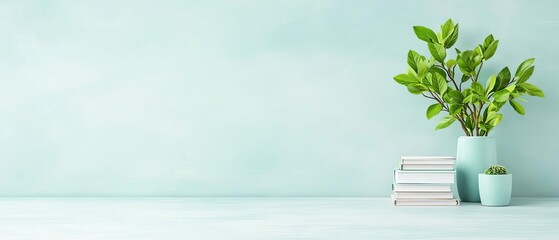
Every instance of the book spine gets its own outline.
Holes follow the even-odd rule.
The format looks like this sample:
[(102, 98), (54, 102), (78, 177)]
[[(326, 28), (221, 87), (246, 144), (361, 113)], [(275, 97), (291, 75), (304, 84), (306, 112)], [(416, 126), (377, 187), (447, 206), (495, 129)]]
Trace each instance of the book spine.
[(400, 165), (400, 170), (413, 171), (453, 171), (454, 169), (454, 165), (452, 164), (406, 164), (404, 163)]
[(423, 172), (419, 171), (408, 171), (394, 170), (394, 176), (395, 183), (422, 183), (445, 184), (453, 184), (455, 181), (455, 171), (431, 171), (427, 172), (427, 171)]
[(455, 160), (448, 160), (444, 159), (446, 160), (403, 160), (399, 163), (406, 164), (455, 164)]
[(422, 201), (412, 202), (404, 201), (400, 201), (397, 199), (392, 199), (395, 206), (458, 206), (460, 205), (460, 201), (454, 199), (452, 202), (438, 202)]
[(412, 183), (402, 184), (394, 183), (396, 184), (392, 184), (392, 188), (393, 192), (452, 192), (452, 189), (451, 184), (428, 184)]

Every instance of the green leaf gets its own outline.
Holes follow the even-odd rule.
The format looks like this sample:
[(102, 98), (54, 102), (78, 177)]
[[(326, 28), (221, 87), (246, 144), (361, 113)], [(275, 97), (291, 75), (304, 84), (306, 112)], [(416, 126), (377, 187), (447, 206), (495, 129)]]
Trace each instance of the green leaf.
[(470, 131), (468, 132), (472, 132), (474, 128), (471, 118), (472, 117), (467, 116), (469, 117), (466, 117), (465, 124), (466, 128)]
[(441, 26), (441, 31), (443, 38), (447, 39), (454, 30), (454, 24), (452, 20), (453, 19), (449, 19), (442, 25)]
[(410, 67), (408, 65), (408, 70), (407, 68), (408, 72), (407, 73), (408, 75), (413, 77), (419, 80), (419, 78), (416, 71)]
[(488, 95), (493, 89), (496, 83), (496, 79), (495, 75), (491, 75), (491, 77), (487, 80), (486, 85), (486, 89), (485, 94)]
[(499, 108), (495, 103), (491, 103), (486, 109), (486, 111), (498, 111), (499, 109)]
[(495, 101), (491, 103), (490, 106), (494, 111), (498, 111), (505, 105), (506, 101), (504, 102), (497, 102)]
[[(481, 118), (479, 118), (481, 122), (485, 121), (487, 118), (487, 117), (489, 110), (489, 105), (483, 112), (483, 114), (479, 117)], [(490, 105), (491, 107), (491, 102)]]
[(467, 75), (474, 75), (475, 73), (475, 69), (481, 62), (481, 56), (477, 55), (475, 51), (470, 50), (459, 53), (456, 60), (457, 64), (462, 72)]
[(446, 93), (443, 98), (444, 98), (445, 102), (453, 104), (462, 104), (464, 97), (462, 93), (460, 91), (452, 89), (448, 89), (447, 91), (447, 95)]
[(487, 131), (488, 130), (487, 126), (483, 123), (478, 123), (479, 128), (482, 130)]
[(510, 82), (511, 78), (511, 73), (508, 67), (505, 67), (498, 73), (495, 86), (495, 91), (498, 91), (506, 87), (509, 82)]
[(426, 60), (421, 60), (417, 62), (417, 72), (418, 76), (420, 79), (426, 76), (427, 73), (430, 67), (428, 61)]
[(431, 86), (432, 85), (431, 83), (433, 78), (431, 73), (427, 73), (425, 77), (425, 79), (424, 77), (421, 81), (421, 83), (427, 86)]
[(497, 125), (501, 122), (503, 115), (495, 112), (489, 112), (488, 116), (487, 117), (486, 123), (493, 127)]
[(439, 92), (438, 92), (441, 96), (445, 94), (448, 88), (448, 83), (443, 79), (442, 81), (438, 78), (437, 77), (438, 81), (437, 79), (439, 86), (438, 85), (439, 89)]
[(477, 95), (473, 93), (472, 89), (468, 88), (467, 88), (462, 91), (462, 95), (464, 96), (464, 99), (462, 99), (462, 103), (472, 103), (476, 101), (477, 99)]
[[(456, 24), (452, 33), (446, 39), (444, 45), (445, 48), (451, 48), (456, 42), (458, 38), (459, 31), (459, 27), (458, 24)], [(457, 50), (456, 48), (457, 52), (459, 52), (458, 48)]]
[(393, 77), (393, 78), (397, 83), (408, 86), (406, 85), (413, 83), (418, 83), (418, 81), (414, 78), (410, 76), (407, 74), (400, 74), (398, 75)]
[(526, 93), (526, 91), (522, 89), (517, 87), (513, 92), (512, 91), (510, 95), (511, 97), (509, 98), (514, 99), (518, 98), (522, 95)]
[(439, 74), (434, 74), (433, 83), (433, 85), (436, 85), (436, 92), (440, 94), (441, 96), (444, 95), (448, 88), (448, 84), (444, 76), (443, 76)]
[(482, 56), (483, 56), (483, 53), (482, 46), (480, 45), (478, 46), (474, 49), (477, 55)]
[(462, 83), (468, 81), (470, 78), (470, 76), (468, 75), (462, 75), (461, 80)]
[(518, 80), (519, 83), (521, 83), (525, 82), (530, 78), (534, 71), (535, 66), (531, 66), (522, 72)]
[(407, 62), (410, 67), (416, 72), (417, 72), (417, 62), (422, 61), (420, 60), (425, 60), (425, 57), (424, 57), (418, 53), (412, 50), (409, 50), (408, 55)]
[(419, 39), (429, 43), (433, 43), (437, 42), (437, 37), (435, 33), (430, 29), (426, 27), (422, 26), (414, 26), (413, 29), (416, 35)]
[(484, 53), (484, 59), (487, 60), (491, 58), (495, 53), (496, 52), (499, 41), (500, 40), (495, 40), (497, 41), (492, 42), (487, 48)]
[(449, 116), (444, 117), (438, 124), (435, 129), (437, 130), (442, 129), (443, 129), (449, 126), (456, 120), (452, 115), (447, 115)]
[(494, 42), (494, 38), (492, 34), (491, 34), (487, 36), (484, 41), (483, 46), (484, 50), (488, 48), (489, 45), (493, 42)]
[(444, 39), (441, 33), (440, 32), (436, 34), (437, 36), (437, 40), (436, 42), (443, 44), (444, 44)]
[(477, 94), (481, 96), (484, 95), (484, 90), (482, 85), (478, 82), (473, 82), (471, 86), (472, 90)]
[(510, 92), (513, 92), (516, 88), (516, 84), (512, 84), (508, 86), (506, 88), (504, 88)]
[(475, 94), (471, 94), (467, 96), (463, 99), (463, 103), (472, 103), (476, 101), (477, 99), (476, 95)]
[(441, 45), (437, 43), (428, 43), (428, 48), (432, 56), (439, 62), (444, 63), (444, 61), (446, 57), (446, 49)]
[(446, 74), (446, 72), (442, 69), (437, 66), (433, 66), (432, 68), (431, 66), (431, 72), (433, 75), (437, 74), (441, 76), (443, 78), (445, 78)]
[(524, 83), (520, 83), (519, 82), (518, 87), (525, 90), (529, 95), (534, 96), (543, 97), (545, 96), (543, 91), (536, 86), (532, 84), (525, 82)]
[(461, 104), (450, 104), (449, 109), (449, 114), (454, 115), (460, 113), (462, 111), (463, 107)]
[(442, 106), (440, 103), (435, 103), (437, 104), (430, 105), (427, 110), (426, 115), (428, 119), (430, 119), (435, 116), (439, 114), (441, 111), (443, 107)]
[[(473, 62), (471, 68), (474, 69), (481, 63), (483, 59), (481, 55), (477, 55), (477, 53), (473, 58)], [(476, 73), (474, 71), (472, 75)]]
[(505, 101), (509, 100), (510, 93), (507, 89), (503, 89), (503, 90), (498, 91), (494, 94), (494, 98), (496, 102), (507, 102)]
[(447, 67), (451, 68), (452, 67), (456, 65), (456, 60), (454, 59), (449, 59), (446, 63)]
[(530, 66), (534, 63), (535, 59), (536, 58), (531, 58), (522, 62), (517, 69), (516, 73), (515, 74), (516, 77), (519, 77), (521, 73), (527, 69)]
[(525, 115), (525, 110), (521, 104), (517, 102), (512, 99), (510, 100), (509, 101), (510, 104), (516, 112), (522, 115)]
[(406, 86), (409, 92), (413, 94), (421, 94), (423, 92), (427, 91), (427, 89), (424, 85), (417, 83), (413, 83), (415, 84), (409, 84)]

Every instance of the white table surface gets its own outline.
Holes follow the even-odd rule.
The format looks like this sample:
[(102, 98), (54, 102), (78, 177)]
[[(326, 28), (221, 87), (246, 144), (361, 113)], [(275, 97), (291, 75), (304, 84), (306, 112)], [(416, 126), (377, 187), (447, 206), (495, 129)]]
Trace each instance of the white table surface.
[(509, 207), (484, 207), (478, 204), (463, 203), (460, 207), (393, 207), (389, 198), (240, 198), (0, 198), (0, 239), (12, 240), (23, 239), (83, 240), (88, 239), (129, 239), (133, 240), (154, 239), (160, 240), (175, 239), (337, 239), (543, 239), (559, 239), (559, 198), (514, 198)]

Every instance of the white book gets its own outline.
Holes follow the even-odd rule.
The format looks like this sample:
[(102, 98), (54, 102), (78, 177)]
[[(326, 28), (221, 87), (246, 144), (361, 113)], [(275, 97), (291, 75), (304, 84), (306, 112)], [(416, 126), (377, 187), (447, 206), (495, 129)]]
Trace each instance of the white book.
[(426, 160), (430, 159), (432, 160), (436, 160), (449, 159), (454, 160), (457, 158), (450, 156), (402, 156), (401, 159), (410, 160)]
[(393, 183), (392, 188), (394, 192), (451, 192), (451, 186), (449, 185), (433, 184), (416, 184), (410, 183), (412, 184), (394, 184)]
[(455, 157), (445, 156), (402, 156), (401, 159), (401, 163), (404, 164), (451, 164), (455, 164), (456, 159)]
[(396, 169), (394, 171), (394, 183), (434, 183), (449, 184), (453, 184), (455, 179), (455, 171), (404, 171)]
[(394, 192), (394, 197), (397, 199), (451, 199), (453, 198), (453, 194), (449, 191), (450, 192)]
[(391, 195), (393, 203), (396, 206), (456, 206), (460, 205), (460, 200), (456, 199), (405, 199), (397, 198), (393, 195)]
[(454, 170), (454, 164), (401, 164), (401, 170), (445, 170), (450, 171)]

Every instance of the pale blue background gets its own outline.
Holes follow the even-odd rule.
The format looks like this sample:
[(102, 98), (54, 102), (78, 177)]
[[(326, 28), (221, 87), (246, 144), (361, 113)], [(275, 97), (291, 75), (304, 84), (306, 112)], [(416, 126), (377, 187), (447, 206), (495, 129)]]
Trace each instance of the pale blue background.
[(429, 121), (423, 116), (429, 101), (409, 94), (391, 78), (405, 69), (406, 53), (410, 48), (426, 54), (426, 45), (415, 38), (411, 26), (418, 25), (437, 27), (450, 17), (461, 24), (458, 48), (472, 47), (491, 32), (501, 41), (496, 55), (486, 66), (485, 78), (507, 64), (514, 69), (525, 58), (536, 57), (536, 71), (531, 80), (546, 92), (545, 99), (528, 98), (526, 117), (517, 115), (508, 107), (504, 110), (505, 119), (492, 136), (497, 137), (499, 159), (514, 175), (514, 196), (559, 196), (559, 143), (558, 70), (559, 48), (559, 2), (553, 1), (444, 1), (1, 1), (0, 11), (0, 196), (386, 196), (390, 193), (391, 173), (401, 155), (455, 155), (456, 140), (462, 133), (457, 125), (442, 131), (433, 131), (436, 121)]

